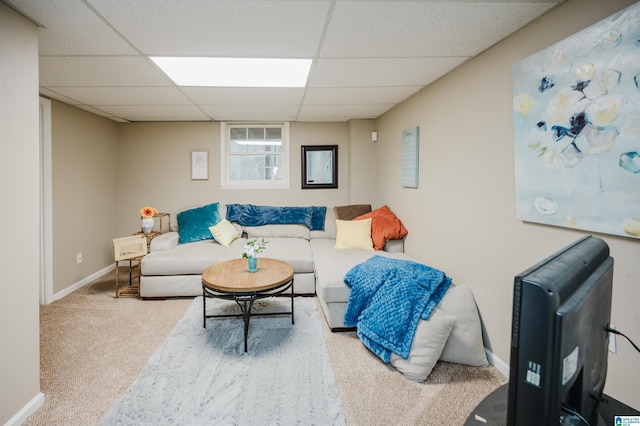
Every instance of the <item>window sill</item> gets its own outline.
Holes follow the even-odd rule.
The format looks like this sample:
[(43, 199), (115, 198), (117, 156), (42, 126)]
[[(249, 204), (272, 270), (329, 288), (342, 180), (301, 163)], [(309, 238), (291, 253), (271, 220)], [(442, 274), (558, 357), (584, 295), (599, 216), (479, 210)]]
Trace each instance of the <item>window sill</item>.
[(230, 189), (239, 189), (258, 190), (281, 189), (290, 189), (290, 184), (288, 183), (271, 184), (251, 183), (226, 183), (220, 185), (221, 189), (225, 190)]

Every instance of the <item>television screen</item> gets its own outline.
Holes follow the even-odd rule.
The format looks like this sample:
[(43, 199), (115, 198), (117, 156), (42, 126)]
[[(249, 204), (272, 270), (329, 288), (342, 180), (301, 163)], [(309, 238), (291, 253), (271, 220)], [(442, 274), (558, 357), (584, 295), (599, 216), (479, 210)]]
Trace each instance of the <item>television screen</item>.
[(534, 425), (597, 424), (597, 405), (602, 396), (607, 371), (608, 331), (611, 313), (613, 268), (613, 261), (606, 243), (600, 238), (589, 236), (577, 241), (515, 277), (514, 286), (510, 368), (507, 413), (507, 425)]

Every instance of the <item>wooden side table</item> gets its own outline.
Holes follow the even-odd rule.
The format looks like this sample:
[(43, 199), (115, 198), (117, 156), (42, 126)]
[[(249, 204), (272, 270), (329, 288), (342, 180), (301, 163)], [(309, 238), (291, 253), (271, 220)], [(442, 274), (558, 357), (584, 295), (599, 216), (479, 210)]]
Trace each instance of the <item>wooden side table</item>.
[[(113, 240), (114, 259), (116, 263), (115, 294), (115, 298), (124, 297), (139, 297), (140, 293), (141, 262), (143, 257), (149, 252), (151, 242), (154, 237), (163, 233), (163, 220), (166, 219), (166, 231), (170, 230), (170, 213), (157, 213), (154, 217), (159, 217), (159, 231), (153, 231), (145, 234), (141, 231), (133, 233), (131, 237), (118, 238)], [(122, 261), (129, 261), (129, 286), (120, 289), (119, 282), (119, 266)], [(137, 284), (133, 286), (133, 272), (135, 269), (137, 273)]]
[[(133, 236), (113, 239), (113, 251), (116, 264), (115, 293), (115, 298), (124, 297), (139, 297), (139, 287), (141, 271), (141, 260), (148, 253), (147, 241), (144, 235), (135, 235)], [(119, 266), (121, 261), (129, 261), (129, 286), (122, 289), (119, 288)], [(132, 276), (134, 267), (137, 269), (138, 281), (137, 285), (132, 285)]]
[(167, 218), (166, 225), (167, 231), (171, 230), (170, 229), (170, 213), (158, 213), (153, 217), (158, 217), (159, 219), (159, 233), (161, 234), (166, 231), (163, 231), (163, 218)]
[[(116, 264), (115, 295), (116, 298), (125, 297), (140, 297), (140, 288), (141, 264), (142, 256), (134, 258), (123, 260), (116, 260)], [(119, 287), (119, 264), (123, 261), (129, 261), (129, 286), (123, 287), (121, 290)], [(133, 285), (132, 280), (132, 276), (134, 268), (137, 272), (137, 284)], [(132, 263), (135, 262), (135, 265)]]
[(132, 234), (132, 235), (136, 236), (141, 235), (139, 236), (143, 236), (146, 238), (147, 248), (147, 252), (151, 251), (150, 250), (150, 246), (152, 239), (156, 236), (161, 234), (161, 232), (155, 231), (153, 231), (149, 233), (144, 233), (141, 231), (139, 231)]
[(159, 230), (157, 231), (152, 230), (152, 231), (148, 233), (144, 233), (140, 231), (134, 233), (131, 235), (144, 235), (147, 240), (147, 246), (148, 252), (150, 249), (150, 245), (153, 238), (163, 233), (163, 219), (166, 218), (166, 232), (170, 231), (170, 213), (157, 213), (154, 217), (159, 217)]

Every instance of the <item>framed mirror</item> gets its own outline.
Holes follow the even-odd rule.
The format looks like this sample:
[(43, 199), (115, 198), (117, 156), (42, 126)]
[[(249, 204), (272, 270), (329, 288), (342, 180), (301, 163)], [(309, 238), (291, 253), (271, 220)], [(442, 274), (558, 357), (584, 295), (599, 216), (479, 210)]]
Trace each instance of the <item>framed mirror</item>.
[(337, 172), (338, 168), (337, 145), (315, 145), (313, 146), (302, 146), (302, 189), (315, 189), (338, 188), (338, 176)]

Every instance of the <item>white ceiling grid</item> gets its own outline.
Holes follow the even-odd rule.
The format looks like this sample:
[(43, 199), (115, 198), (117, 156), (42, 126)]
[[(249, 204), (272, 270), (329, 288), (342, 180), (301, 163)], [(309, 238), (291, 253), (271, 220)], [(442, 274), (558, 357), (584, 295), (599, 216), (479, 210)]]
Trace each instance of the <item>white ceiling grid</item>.
[[(42, 94), (117, 121), (345, 121), (355, 118), (376, 118), (472, 57), (480, 53), (559, 4), (562, 0), (413, 1), (391, 0), (162, 0), (150, 2), (146, 0), (3, 0), (40, 24), (40, 82)], [(191, 56), (301, 58), (314, 59), (306, 87), (301, 89), (281, 88), (178, 87), (150, 61), (149, 56)]]

